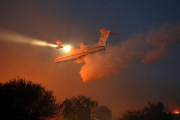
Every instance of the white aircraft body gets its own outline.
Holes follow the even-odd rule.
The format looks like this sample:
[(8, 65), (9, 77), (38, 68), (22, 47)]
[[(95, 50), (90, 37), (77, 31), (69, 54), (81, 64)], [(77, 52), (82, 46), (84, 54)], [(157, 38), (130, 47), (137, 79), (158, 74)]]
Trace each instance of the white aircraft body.
[[(72, 48), (72, 50), (71, 54), (63, 56), (57, 57), (55, 60), (56, 64), (57, 62), (61, 62), (66, 61), (79, 59), (84, 56), (88, 54), (104, 50), (106, 50), (106, 42), (109, 35), (109, 34), (114, 35), (118, 35), (115, 33), (111, 33), (113, 32), (108, 31), (104, 28), (100, 28), (101, 36), (98, 43), (94, 45), (89, 48), (85, 45), (85, 43), (80, 45), (80, 49)], [(64, 43), (60, 42), (62, 41), (55, 40), (55, 41), (58, 45), (58, 47), (56, 47), (57, 49), (61, 48), (65, 48), (69, 46), (68, 45)]]

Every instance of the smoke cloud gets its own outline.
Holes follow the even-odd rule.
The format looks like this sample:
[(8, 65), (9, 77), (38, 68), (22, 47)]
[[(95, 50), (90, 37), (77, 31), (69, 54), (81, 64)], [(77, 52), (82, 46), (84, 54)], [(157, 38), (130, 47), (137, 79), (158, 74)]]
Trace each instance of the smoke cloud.
[(28, 44), (42, 46), (53, 47), (57, 47), (57, 45), (55, 44), (49, 43), (44, 41), (29, 37), (19, 34), (13, 33), (6, 31), (0, 30), (0, 40), (15, 42), (24, 44)]
[(180, 25), (175, 25), (165, 24), (158, 28), (154, 28), (149, 30), (149, 32), (141, 34), (133, 34), (126, 40), (121, 42), (118, 46), (108, 47), (106, 51), (104, 52), (98, 52), (94, 54), (87, 55), (84, 59), (85, 63), (82, 67), (80, 71), (81, 79), (82, 77), (84, 83), (91, 80), (98, 79), (102, 77), (106, 77), (112, 75), (117, 74), (122, 70), (130, 65), (137, 60), (142, 60), (140, 61), (144, 64), (148, 64), (150, 63), (154, 64), (162, 61), (166, 58), (170, 51), (171, 46), (176, 43), (180, 41)]

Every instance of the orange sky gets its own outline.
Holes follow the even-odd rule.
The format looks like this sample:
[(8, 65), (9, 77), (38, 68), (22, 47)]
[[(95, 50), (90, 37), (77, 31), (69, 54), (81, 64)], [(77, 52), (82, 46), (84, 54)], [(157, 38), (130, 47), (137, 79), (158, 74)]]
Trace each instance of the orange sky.
[[(157, 40), (154, 38), (165, 35), (158, 32), (147, 33), (155, 27), (164, 26), (164, 22), (175, 26), (179, 26), (180, 17), (179, 15), (180, 3), (171, 3), (173, 7), (169, 7), (169, 2), (155, 2), (151, 1), (133, 3), (126, 1), (104, 2), (96, 1), (67, 2), (63, 0), (55, 1), (46, 1), (48, 0), (40, 1), (34, 0), (24, 2), (18, 1), (10, 1), (2, 0), (0, 3), (1, 7), (0, 8), (0, 31), (7, 31), (29, 37), (45, 41), (52, 44), (56, 38), (57, 39), (69, 44), (75, 46), (81, 42), (85, 42), (89, 45), (95, 44), (99, 39), (100, 35), (99, 28), (103, 27), (119, 34), (116, 36), (110, 36), (108, 39), (108, 46), (112, 49), (117, 46), (120, 46), (122, 42), (130, 49), (135, 46), (135, 50), (141, 47), (138, 41), (140, 40), (137, 36), (148, 34), (148, 36), (155, 41), (148, 41), (156, 48), (162, 48), (151, 51), (140, 59), (133, 59), (133, 63), (129, 64), (125, 67), (116, 74), (112, 74), (102, 78), (84, 83), (81, 78), (80, 72), (84, 63), (78, 64), (72, 61), (60, 63), (54, 63), (55, 58), (63, 54), (62, 51), (45, 47), (6, 41), (0, 37), (0, 82), (5, 82), (17, 76), (30, 80), (36, 83), (40, 83), (48, 89), (52, 90), (58, 101), (78, 95), (82, 94), (98, 101), (100, 105), (104, 105), (111, 109), (114, 115), (118, 115), (128, 109), (137, 109), (147, 105), (148, 101), (155, 103), (158, 101), (162, 101), (165, 105), (167, 109), (174, 109), (174, 105), (178, 108), (180, 108), (180, 104), (176, 101), (180, 101), (179, 93), (180, 89), (179, 84), (180, 73), (179, 68), (180, 64), (179, 55), (180, 51), (179, 43), (171, 47), (172, 43), (168, 44), (160, 44), (160, 41), (156, 47)], [(140, 62), (147, 63), (148, 58), (152, 57), (153, 53), (159, 53), (154, 57), (159, 58), (158, 54), (165, 53), (160, 50), (165, 50), (166, 46), (171, 52), (168, 56), (164, 55), (163, 61), (159, 59), (161, 62), (157, 64), (145, 65)], [(127, 51), (124, 52), (124, 56), (119, 56), (118, 49), (116, 53), (109, 53), (110, 57), (115, 55), (117, 59), (126, 58), (128, 54), (132, 54), (133, 52), (127, 53)], [(174, 39), (180, 37), (172, 34)], [(130, 38), (134, 38), (134, 40), (129, 42)], [(171, 104), (172, 99), (176, 104)], [(116, 66), (116, 62), (114, 62), (113, 66)], [(152, 63), (155, 59), (151, 59)], [(146, 57), (144, 61), (141, 60)], [(171, 33), (166, 31), (165, 33)]]

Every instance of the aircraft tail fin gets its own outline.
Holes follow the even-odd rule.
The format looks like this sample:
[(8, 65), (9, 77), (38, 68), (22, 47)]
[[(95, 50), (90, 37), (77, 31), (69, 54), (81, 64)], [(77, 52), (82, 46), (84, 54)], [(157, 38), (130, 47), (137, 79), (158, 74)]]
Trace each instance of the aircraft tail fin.
[(113, 32), (108, 31), (104, 28), (100, 28), (101, 36), (98, 43), (96, 44), (102, 45), (106, 45), (106, 42), (109, 35), (118, 35), (115, 33), (111, 33)]

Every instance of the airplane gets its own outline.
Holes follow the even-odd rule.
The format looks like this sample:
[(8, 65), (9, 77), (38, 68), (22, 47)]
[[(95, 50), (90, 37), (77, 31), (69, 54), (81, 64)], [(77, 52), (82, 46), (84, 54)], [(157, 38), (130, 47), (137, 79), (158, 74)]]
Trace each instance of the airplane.
[(108, 31), (104, 28), (100, 28), (101, 36), (99, 40), (99, 42), (92, 46), (88, 48), (85, 43), (80, 44), (80, 49), (72, 48), (70, 48), (70, 46), (66, 44), (61, 42), (62, 41), (55, 40), (55, 41), (58, 46), (57, 45), (56, 49), (63, 48), (68, 50), (71, 49), (71, 53), (68, 55), (57, 57), (54, 62), (58, 63), (59, 62), (74, 60), (80, 59), (81, 58), (88, 54), (89, 54), (100, 51), (105, 50), (106, 50), (106, 42), (109, 35), (118, 35), (115, 33), (111, 33), (113, 32)]

